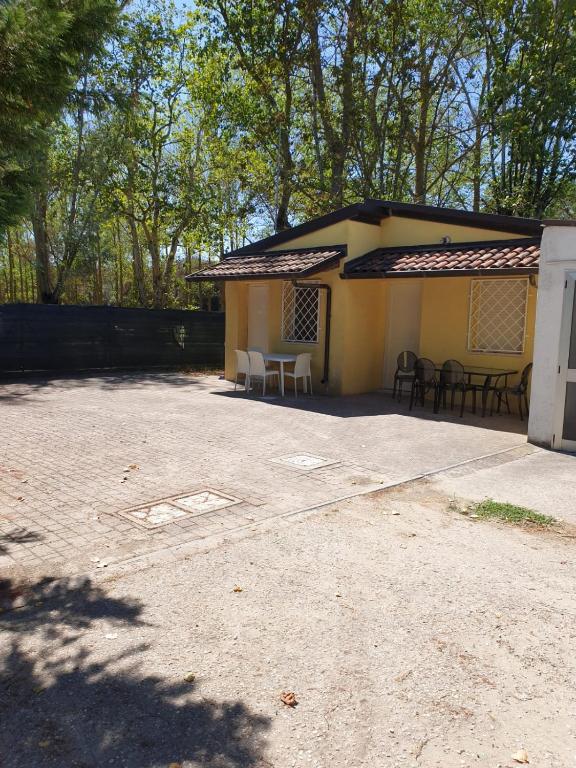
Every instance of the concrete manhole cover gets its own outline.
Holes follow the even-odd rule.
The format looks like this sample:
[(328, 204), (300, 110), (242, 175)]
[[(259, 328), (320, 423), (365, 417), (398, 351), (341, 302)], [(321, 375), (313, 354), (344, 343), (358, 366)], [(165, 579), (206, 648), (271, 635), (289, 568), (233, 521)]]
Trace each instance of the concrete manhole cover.
[(213, 511), (220, 509), (239, 503), (241, 500), (210, 490), (203, 490), (203, 491), (182, 497), (175, 497), (174, 502), (197, 514)]
[(175, 497), (119, 512), (118, 514), (134, 523), (149, 529), (156, 528), (184, 518), (194, 517), (238, 504), (242, 500), (210, 489), (204, 489), (191, 494)]
[(188, 516), (186, 511), (166, 502), (148, 506), (137, 509), (124, 511), (119, 514), (134, 522), (147, 528), (155, 528)]
[(307, 453), (300, 453), (298, 454), (292, 454), (270, 459), (270, 461), (288, 466), (297, 469), (311, 470), (331, 465), (338, 463), (334, 460)]

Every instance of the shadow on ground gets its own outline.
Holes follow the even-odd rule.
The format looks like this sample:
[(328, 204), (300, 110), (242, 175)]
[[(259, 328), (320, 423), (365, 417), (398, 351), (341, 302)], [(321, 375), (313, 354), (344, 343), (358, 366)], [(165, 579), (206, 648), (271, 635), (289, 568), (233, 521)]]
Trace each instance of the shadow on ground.
[[(167, 385), (180, 388), (190, 388), (209, 391), (213, 383), (212, 376), (221, 376), (221, 372), (216, 370), (191, 370), (111, 371), (59, 372), (36, 374), (32, 373), (14, 374), (5, 374), (0, 376), (0, 404), (19, 404), (33, 399), (34, 393), (48, 391), (52, 389), (62, 390), (89, 387), (105, 390), (126, 389), (141, 389), (161, 385)], [(3, 386), (6, 391), (2, 391)]]
[(158, 676), (145, 674), (146, 644), (135, 644), (104, 657), (99, 649), (89, 650), (84, 633), (97, 620), (107, 619), (120, 628), (143, 626), (141, 603), (112, 598), (88, 579), (53, 582), (47, 580), (21, 589), (10, 581), (1, 582), (4, 593), (25, 590), (24, 607), (0, 613), (0, 633), (5, 639), (0, 680), (0, 765), (4, 768), (96, 768), (112, 764), (124, 768), (164, 768), (171, 764), (217, 768), (241, 768), (267, 764), (263, 757), (265, 731), (269, 728), (269, 719), (255, 714), (241, 701), (217, 701), (198, 698), (194, 691), (194, 683), (168, 681)]
[[(43, 537), (39, 533), (22, 528), (15, 528), (14, 530), (0, 534), (0, 555), (8, 553), (19, 545), (37, 543), (41, 541)], [(0, 578), (0, 596), (3, 582)]]
[(274, 392), (263, 397), (258, 393), (248, 393), (243, 389), (232, 390), (212, 389), (213, 394), (226, 398), (240, 398), (252, 400), (267, 406), (318, 413), (338, 418), (360, 418), (364, 417), (393, 415), (429, 421), (441, 422), (525, 435), (527, 431), (527, 421), (520, 421), (519, 417), (500, 414), (481, 416), (479, 407), (476, 415), (467, 410), (461, 419), (458, 410), (442, 409), (434, 414), (431, 402), (427, 402), (424, 407), (415, 404), (413, 410), (409, 410), (409, 398), (405, 398), (400, 402), (392, 398), (389, 392), (383, 392), (334, 397), (325, 395), (316, 395), (299, 394), (297, 398), (289, 394), (284, 397)]

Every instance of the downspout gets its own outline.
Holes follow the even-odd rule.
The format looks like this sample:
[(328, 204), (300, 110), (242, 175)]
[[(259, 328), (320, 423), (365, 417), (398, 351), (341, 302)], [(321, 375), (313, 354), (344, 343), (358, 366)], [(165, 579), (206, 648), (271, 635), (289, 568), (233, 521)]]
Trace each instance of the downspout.
[(325, 322), (324, 356), (323, 377), (321, 380), (321, 384), (327, 384), (329, 379), (329, 362), (330, 346), (331, 324), (331, 313), (332, 291), (331, 286), (327, 284), (317, 283), (292, 281), (293, 286), (297, 288), (317, 288), (326, 291)]

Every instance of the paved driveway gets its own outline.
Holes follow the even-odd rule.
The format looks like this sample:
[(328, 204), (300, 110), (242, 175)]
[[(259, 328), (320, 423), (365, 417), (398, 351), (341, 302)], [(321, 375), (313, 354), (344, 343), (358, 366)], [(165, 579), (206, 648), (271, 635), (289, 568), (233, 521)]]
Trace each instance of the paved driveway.
[[(503, 416), (483, 419), (470, 416), (464, 419), (419, 409), (410, 414), (406, 402), (399, 405), (383, 394), (334, 399), (309, 397), (264, 400), (248, 396), (215, 377), (165, 373), (90, 376), (56, 380), (31, 380), (0, 385), (0, 567), (62, 574), (86, 570), (148, 553), (163, 551), (275, 517), (367, 491), (509, 449), (528, 450), (522, 423)], [(168, 503), (149, 514), (151, 502)]]

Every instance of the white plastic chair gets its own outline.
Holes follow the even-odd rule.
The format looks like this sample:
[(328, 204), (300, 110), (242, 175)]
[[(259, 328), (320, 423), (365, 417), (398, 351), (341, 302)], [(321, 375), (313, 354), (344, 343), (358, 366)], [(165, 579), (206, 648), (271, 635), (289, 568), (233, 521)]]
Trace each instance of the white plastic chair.
[(235, 391), (238, 383), (238, 378), (240, 374), (244, 374), (245, 378), (244, 385), (246, 390), (248, 390), (250, 386), (250, 364), (248, 352), (241, 350), (235, 350), (237, 361), (236, 370)]
[(305, 394), (307, 391), (307, 384), (309, 381), (310, 393), (312, 396), (313, 392), (312, 388), (311, 365), (311, 353), (302, 353), (297, 356), (295, 363), (293, 372), (287, 371), (283, 375), (294, 379), (294, 387), (295, 397), (297, 397), (297, 380), (302, 377), (303, 380), (303, 390)]
[(251, 350), (249, 350), (248, 353), (250, 365), (250, 381), (255, 378), (262, 379), (262, 395), (265, 396), (266, 392), (266, 381), (268, 377), (279, 377), (279, 371), (275, 369), (266, 368), (265, 360), (262, 353)]

